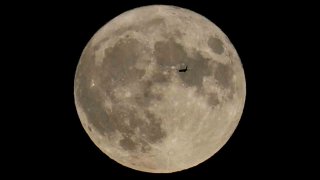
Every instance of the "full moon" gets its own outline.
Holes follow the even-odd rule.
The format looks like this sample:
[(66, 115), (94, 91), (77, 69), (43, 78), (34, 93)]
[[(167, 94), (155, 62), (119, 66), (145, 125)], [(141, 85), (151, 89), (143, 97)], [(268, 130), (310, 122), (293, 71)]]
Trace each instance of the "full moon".
[(204, 17), (192, 11), (179, 7), (163, 5), (152, 5), (138, 8), (125, 12), (113, 19), (105, 25), (93, 36), (84, 49), (77, 67), (74, 83), (74, 93), (76, 108), (83, 127), (95, 145), (110, 158), (127, 167), (140, 171), (156, 173), (167, 173), (179, 171), (193, 167), (205, 161), (215, 154), (229, 139), (238, 125), (244, 107), (246, 92), (245, 76), (241, 61), (233, 45), (221, 29)]

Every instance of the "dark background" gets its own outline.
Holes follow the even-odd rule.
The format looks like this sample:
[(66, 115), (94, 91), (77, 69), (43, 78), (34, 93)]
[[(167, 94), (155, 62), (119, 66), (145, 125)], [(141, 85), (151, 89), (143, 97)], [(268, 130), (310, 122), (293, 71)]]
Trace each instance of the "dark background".
[[(26, 170), (25, 174), (36, 175), (43, 173), (47, 175), (81, 175), (100, 176), (104, 178), (121, 176), (134, 177), (175, 177), (186, 176), (201, 177), (248, 177), (257, 178), (261, 177), (292, 176), (313, 172), (313, 165), (305, 171), (303, 167), (308, 165), (307, 161), (314, 161), (315, 159), (307, 157), (308, 152), (301, 152), (305, 149), (309, 149), (308, 140), (304, 137), (308, 119), (308, 114), (300, 115), (301, 99), (299, 86), (308, 84), (307, 80), (299, 76), (303, 70), (300, 66), (302, 60), (296, 52), (302, 51), (302, 40), (307, 36), (302, 30), (308, 19), (299, 15), (308, 9), (300, 4), (279, 4), (275, 2), (255, 3), (238, 3), (227, 1), (220, 2), (198, 1), (189, 2), (183, 1), (118, 1), (99, 3), (88, 2), (71, 4), (59, 3), (27, 3), (10, 5), (14, 10), (2, 14), (7, 24), (3, 29), (9, 33), (3, 33), (9, 40), (5, 53), (8, 57), (7, 66), (3, 66), (3, 89), (15, 94), (4, 98), (8, 100), (6, 107), (14, 110), (9, 112), (8, 125), (3, 127), (3, 139), (6, 144), (3, 156), (8, 168)], [(161, 4), (174, 5), (189, 9), (206, 17), (217, 25), (229, 38), (237, 50), (243, 64), (246, 77), (247, 91), (246, 103), (240, 123), (231, 138), (221, 150), (208, 160), (193, 168), (172, 174), (153, 174), (139, 172), (122, 166), (104, 155), (91, 141), (82, 127), (75, 108), (73, 93), (73, 83), (76, 67), (83, 49), (95, 32), (110, 20), (123, 12), (139, 6)], [(310, 130), (308, 137), (314, 136)]]

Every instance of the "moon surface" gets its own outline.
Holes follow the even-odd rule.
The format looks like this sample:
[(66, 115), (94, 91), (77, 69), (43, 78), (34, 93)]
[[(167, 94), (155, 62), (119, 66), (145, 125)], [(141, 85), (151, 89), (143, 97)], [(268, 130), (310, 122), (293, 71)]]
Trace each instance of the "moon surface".
[[(142, 7), (127, 11), (113, 19), (101, 28), (91, 39), (83, 50), (76, 72), (74, 83), (74, 92), (76, 108), (83, 127), (91, 139), (99, 149), (112, 159), (125, 166), (140, 171), (156, 173), (167, 173), (179, 171), (193, 167), (203, 162), (215, 154), (228, 141), (239, 122), (244, 106), (246, 91), (245, 76), (240, 59), (234, 47), (225, 34), (214, 24), (204, 17), (192, 11), (174, 6), (158, 5)], [(177, 71), (188, 66), (186, 73)]]

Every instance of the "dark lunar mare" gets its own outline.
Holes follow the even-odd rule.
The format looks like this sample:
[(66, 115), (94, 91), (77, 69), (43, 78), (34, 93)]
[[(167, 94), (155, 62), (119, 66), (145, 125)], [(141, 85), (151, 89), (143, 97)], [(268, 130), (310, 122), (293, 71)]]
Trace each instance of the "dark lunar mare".
[[(111, 138), (114, 132), (117, 131), (124, 136), (119, 143), (122, 148), (129, 151), (135, 151), (139, 150), (145, 152), (151, 149), (148, 143), (154, 143), (161, 142), (167, 135), (165, 131), (161, 126), (161, 119), (157, 117), (151, 112), (145, 109), (154, 101), (160, 101), (162, 96), (151, 91), (151, 87), (156, 84), (165, 84), (170, 82), (170, 76), (163, 75), (160, 69), (154, 71), (152, 77), (147, 80), (141, 80), (146, 70), (141, 70), (134, 67), (141, 57), (139, 53), (146, 48), (137, 40), (126, 36), (118, 41), (114, 46), (104, 49), (105, 57), (102, 62), (102, 66), (96, 66), (94, 60), (94, 48), (90, 45), (84, 52), (81, 58), (82, 63), (78, 67), (77, 79), (76, 86), (79, 87), (76, 92), (79, 101), (91, 124), (100, 134), (104, 134)], [(182, 82), (188, 87), (196, 87), (199, 94), (203, 94), (203, 86), (202, 81), (205, 76), (210, 76), (213, 72), (219, 85), (226, 89), (233, 86), (231, 80), (233, 73), (231, 66), (215, 62), (213, 70), (209, 63), (210, 59), (205, 58), (196, 50), (191, 58), (185, 51), (183, 46), (179, 44), (173, 39), (168, 39), (168, 41), (160, 41), (155, 43), (154, 49), (154, 54), (157, 64), (161, 66), (176, 66), (182, 64), (188, 65), (191, 69), (184, 73), (179, 73), (178, 75)], [(137, 109), (121, 104), (116, 98), (113, 93), (113, 89), (120, 86), (125, 86), (130, 83), (138, 83), (142, 91), (131, 97), (132, 102), (136, 104), (135, 108), (143, 108), (144, 117), (140, 117), (136, 114)], [(221, 52), (220, 40), (210, 38), (208, 44), (215, 51)], [(113, 106), (113, 112), (107, 113), (104, 104), (104, 93), (111, 99)], [(215, 93), (209, 93), (208, 102), (213, 107), (220, 103)], [(141, 133), (137, 139), (132, 139), (138, 127)], [(96, 87), (90, 88), (92, 79), (96, 81)], [(140, 149), (137, 148), (140, 143)]]

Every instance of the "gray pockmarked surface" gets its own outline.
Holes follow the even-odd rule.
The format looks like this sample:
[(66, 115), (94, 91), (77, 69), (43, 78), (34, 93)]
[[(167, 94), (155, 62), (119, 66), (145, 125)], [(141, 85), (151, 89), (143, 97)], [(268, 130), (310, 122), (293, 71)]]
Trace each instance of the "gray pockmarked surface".
[[(224, 33), (214, 24), (202, 16), (189, 10), (172, 6), (155, 5), (142, 7), (128, 11), (111, 20), (95, 34), (84, 49), (76, 71), (74, 90), (76, 107), (83, 127), (97, 147), (112, 159), (125, 166), (142, 171), (158, 173), (168, 173), (182, 170), (195, 166), (211, 157), (226, 143), (234, 131), (240, 119), (244, 105), (246, 92), (244, 71), (241, 62), (235, 49)], [(178, 69), (187, 65), (189, 69), (185, 72), (178, 72)]]

